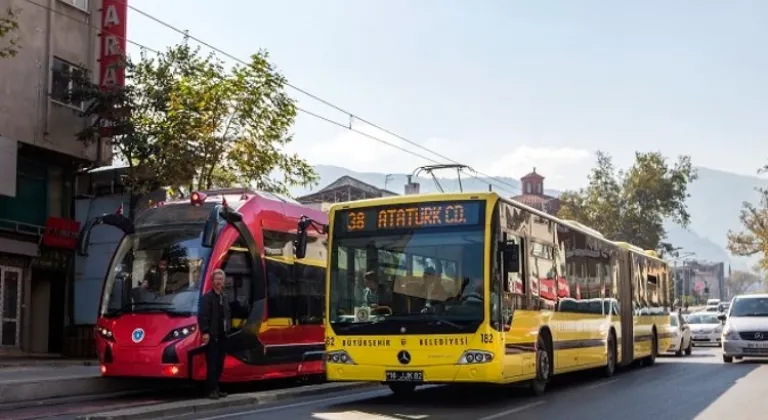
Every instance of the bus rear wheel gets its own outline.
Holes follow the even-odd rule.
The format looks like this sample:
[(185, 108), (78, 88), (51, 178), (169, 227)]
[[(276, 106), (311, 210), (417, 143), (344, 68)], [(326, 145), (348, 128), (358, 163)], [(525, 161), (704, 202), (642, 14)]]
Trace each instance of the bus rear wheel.
[(541, 333), (539, 335), (536, 346), (536, 377), (530, 381), (530, 389), (532, 394), (536, 396), (542, 395), (546, 390), (547, 385), (550, 379), (552, 371), (552, 353), (547, 342)]
[(415, 391), (416, 385), (408, 383), (389, 383), (388, 386), (395, 396), (402, 397), (406, 397), (412, 395)]

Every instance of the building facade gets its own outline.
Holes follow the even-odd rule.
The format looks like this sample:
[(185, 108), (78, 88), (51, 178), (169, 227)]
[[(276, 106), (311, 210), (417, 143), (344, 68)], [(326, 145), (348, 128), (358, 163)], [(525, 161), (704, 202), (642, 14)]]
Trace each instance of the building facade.
[(519, 202), (539, 210), (553, 215), (557, 214), (560, 208), (560, 198), (547, 195), (544, 191), (544, 177), (536, 172), (534, 167), (532, 172), (526, 175), (521, 178), (522, 194), (512, 197), (511, 199)]
[(76, 134), (89, 124), (81, 116), (83, 104), (74, 102), (71, 93), (73, 75), (86, 71), (98, 82), (105, 73), (104, 66), (116, 48), (124, 47), (124, 36), (118, 44), (108, 31), (125, 32), (126, 3), (112, 0), (46, 0), (35, 2), (16, 0), (0, 0), (0, 10), (11, 8), (17, 12), (19, 28), (16, 34), (20, 47), (18, 55), (0, 60), (0, 196), (0, 311), (2, 315), (0, 326), (0, 354), (62, 353), (66, 329), (72, 322), (71, 296), (74, 272), (73, 263), (79, 224), (74, 217), (75, 175), (84, 168), (112, 163), (112, 151), (108, 139), (100, 139), (88, 145), (77, 140)]
[(323, 211), (327, 211), (331, 204), (336, 203), (398, 195), (390, 190), (382, 189), (349, 176), (343, 176), (316, 192), (297, 198), (300, 203)]

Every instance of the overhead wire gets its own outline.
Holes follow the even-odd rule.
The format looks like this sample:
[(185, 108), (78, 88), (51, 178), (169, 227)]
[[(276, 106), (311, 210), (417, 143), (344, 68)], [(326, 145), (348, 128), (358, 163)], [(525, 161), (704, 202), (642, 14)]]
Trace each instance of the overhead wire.
[[(348, 125), (296, 106), (297, 111), (330, 124), (332, 124), (365, 137), (432, 163), (437, 164), (445, 163), (429, 157), (353, 127), (351, 122), (356, 120), (362, 123), (451, 163), (464, 166), (465, 165), (459, 162), (383, 127), (358, 116), (335, 104), (290, 83), (286, 82), (286, 86), (318, 102), (346, 115), (351, 119)], [(186, 38), (194, 41), (224, 56), (244, 65), (249, 65), (249, 63), (186, 32), (142, 10), (128, 4), (123, 0), (115, 0), (133, 11), (182, 35)], [(512, 193), (521, 192), (520, 187), (498, 178), (473, 169), (469, 173), (460, 168), (458, 173), (464, 173), (481, 182)], [(50, 7), (31, 0), (23, 0), (25, 2), (73, 20), (73, 21), (101, 32), (101, 28)], [(160, 54), (159, 51), (124, 37), (117, 36), (127, 43), (149, 52)], [(476, 174), (483, 176), (486, 180), (480, 179)], [(503, 186), (512, 188), (511, 191)]]

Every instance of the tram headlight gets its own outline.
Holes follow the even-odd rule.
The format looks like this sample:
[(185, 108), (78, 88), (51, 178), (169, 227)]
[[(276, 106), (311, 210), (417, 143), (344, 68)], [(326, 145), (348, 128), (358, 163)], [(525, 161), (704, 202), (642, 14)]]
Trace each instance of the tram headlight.
[(172, 341), (184, 338), (189, 336), (193, 334), (197, 329), (197, 325), (191, 325), (183, 327), (174, 329), (163, 339), (163, 342)]
[(326, 363), (341, 364), (348, 364), (352, 365), (356, 364), (346, 351), (341, 350), (337, 351), (331, 351), (326, 353), (325, 356)]
[(109, 341), (114, 341), (114, 335), (111, 330), (108, 329), (103, 327), (98, 326), (97, 328), (96, 326), (97, 333), (103, 338)]
[(477, 364), (488, 363), (492, 361), (494, 356), (491, 352), (480, 350), (469, 350), (464, 352), (457, 363), (461, 365), (472, 364)]

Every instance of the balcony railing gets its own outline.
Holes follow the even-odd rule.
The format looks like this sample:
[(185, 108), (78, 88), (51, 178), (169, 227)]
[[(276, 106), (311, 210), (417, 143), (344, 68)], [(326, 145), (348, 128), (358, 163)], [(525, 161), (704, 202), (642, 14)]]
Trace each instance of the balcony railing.
[(22, 235), (34, 236), (39, 238), (43, 236), (46, 227), (37, 225), (25, 223), (7, 219), (0, 219), (0, 231), (10, 232)]

